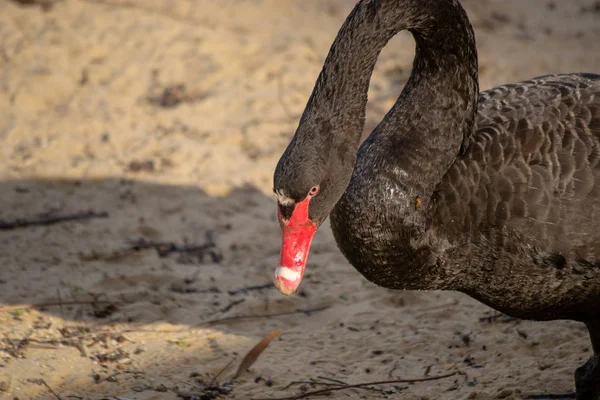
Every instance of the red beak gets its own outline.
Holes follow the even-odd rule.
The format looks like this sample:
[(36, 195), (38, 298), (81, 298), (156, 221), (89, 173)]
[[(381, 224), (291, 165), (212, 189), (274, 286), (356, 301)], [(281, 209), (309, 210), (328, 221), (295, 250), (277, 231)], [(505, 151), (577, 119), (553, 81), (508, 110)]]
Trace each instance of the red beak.
[(282, 243), (280, 263), (275, 272), (274, 281), (275, 285), (280, 292), (285, 295), (290, 295), (296, 291), (300, 283), (304, 273), (311, 242), (317, 229), (317, 225), (309, 219), (308, 207), (311, 197), (308, 197), (304, 200), (296, 204), (289, 221), (284, 221), (281, 212), (278, 207), (278, 215), (282, 230)]

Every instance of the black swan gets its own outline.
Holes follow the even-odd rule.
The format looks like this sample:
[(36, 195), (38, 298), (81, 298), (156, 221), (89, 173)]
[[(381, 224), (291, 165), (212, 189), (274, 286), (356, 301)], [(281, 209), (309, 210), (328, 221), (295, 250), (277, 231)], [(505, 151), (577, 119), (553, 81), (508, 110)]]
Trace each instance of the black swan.
[[(479, 93), (477, 55), (474, 34), (465, 11), (457, 0), (361, 0), (347, 18), (332, 45), (292, 141), (280, 159), (273, 178), (283, 236), (281, 262), (275, 273), (275, 284), (284, 295), (295, 292), (304, 272), (311, 239), (328, 215), (339, 248), (352, 265), (370, 281), (391, 289), (444, 289), (461, 291), (500, 311), (514, 317), (537, 320), (570, 319), (586, 323), (595, 355), (575, 372), (577, 399), (600, 400), (600, 75), (588, 74), (549, 75)], [(399, 30), (410, 30), (417, 44), (412, 73), (395, 105), (361, 146), (369, 81), (381, 49)]]

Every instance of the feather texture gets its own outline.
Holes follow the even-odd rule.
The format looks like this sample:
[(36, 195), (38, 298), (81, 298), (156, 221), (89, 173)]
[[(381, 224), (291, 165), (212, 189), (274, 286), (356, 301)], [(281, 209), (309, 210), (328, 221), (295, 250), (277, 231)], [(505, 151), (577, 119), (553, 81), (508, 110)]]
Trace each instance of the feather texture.
[[(545, 76), (517, 84), (501, 86), (480, 94), (477, 127), (463, 156), (458, 157), (434, 192), (429, 210), (432, 229), (445, 236), (454, 248), (448, 252), (452, 260), (469, 266), (470, 279), (460, 284), (472, 295), (492, 305), (521, 316), (532, 314), (537, 318), (567, 317), (563, 313), (578, 314), (583, 319), (594, 313), (600, 315), (600, 191), (600, 76), (589, 74), (570, 74)], [(523, 286), (534, 282), (555, 295), (528, 293)], [(482, 296), (481, 282), (501, 287), (502, 296), (484, 288)], [(552, 306), (559, 296), (573, 305), (568, 309)], [(596, 306), (596, 311), (591, 311), (581, 302)], [(532, 307), (523, 314), (517, 309), (527, 308), (528, 303)], [(543, 312), (544, 305), (549, 309)]]
[[(312, 185), (320, 184), (319, 194), (310, 199), (309, 220), (318, 225), (330, 214), (332, 231), (342, 253), (361, 274), (374, 283), (392, 289), (446, 289), (462, 291), (500, 311), (516, 317), (540, 320), (571, 319), (586, 323), (596, 355), (576, 372), (577, 399), (600, 400), (600, 113), (600, 75), (586, 74), (550, 75), (515, 84), (501, 86), (478, 94), (477, 57), (473, 30), (458, 0), (361, 0), (349, 16), (331, 48), (295, 136), (278, 164), (274, 181), (276, 193), (290, 193), (294, 203), (304, 199)], [(358, 140), (364, 120), (368, 82), (379, 53), (393, 34), (407, 28), (415, 37), (416, 49), (412, 73), (397, 101), (379, 125), (357, 150)], [(287, 206), (292, 214), (295, 203)]]

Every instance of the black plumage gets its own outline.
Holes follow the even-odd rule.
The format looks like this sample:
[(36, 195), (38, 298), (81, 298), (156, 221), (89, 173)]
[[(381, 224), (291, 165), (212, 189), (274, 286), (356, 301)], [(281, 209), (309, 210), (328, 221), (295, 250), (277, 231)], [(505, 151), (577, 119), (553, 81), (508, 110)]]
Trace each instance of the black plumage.
[[(462, 291), (494, 308), (515, 317), (538, 320), (571, 319), (583, 322), (589, 327), (595, 356), (576, 373), (577, 399), (600, 400), (600, 96), (600, 75), (584, 74), (549, 75), (479, 93), (475, 37), (466, 14), (457, 0), (366, 0), (360, 1), (346, 20), (332, 46), (295, 135), (279, 163), (274, 178), (274, 191), (289, 204), (303, 200), (312, 186), (320, 185), (320, 193), (311, 200), (308, 217), (319, 226), (330, 214), (331, 226), (339, 248), (353, 266), (372, 282), (393, 289), (445, 289)], [(412, 73), (397, 102), (365, 142), (358, 147), (364, 122), (369, 80), (381, 48), (400, 30), (409, 30), (415, 39), (416, 52)]]

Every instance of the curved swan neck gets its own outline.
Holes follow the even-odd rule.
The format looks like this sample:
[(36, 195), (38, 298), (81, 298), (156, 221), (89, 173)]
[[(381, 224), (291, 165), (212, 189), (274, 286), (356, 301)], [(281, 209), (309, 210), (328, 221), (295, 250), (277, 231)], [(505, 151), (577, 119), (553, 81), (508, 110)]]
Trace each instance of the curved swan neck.
[[(392, 148), (376, 150), (378, 157), (391, 158), (384, 163), (390, 164), (393, 157), (393, 168), (404, 169), (411, 178), (405, 184), (411, 186), (423, 182), (424, 191), (415, 186), (421, 195), (426, 196), (428, 191), (447, 169), (465, 138), (470, 136), (474, 124), (478, 92), (477, 75), (477, 58), (473, 32), (465, 12), (457, 0), (361, 0), (347, 18), (331, 47), (294, 137), (278, 163), (274, 176), (274, 190), (297, 202), (304, 198), (312, 186), (319, 184), (322, 190), (311, 204), (311, 215), (320, 223), (325, 219), (347, 188), (356, 165), (357, 153), (364, 124), (369, 84), (373, 70), (382, 49), (395, 34), (402, 30), (410, 30), (417, 44), (413, 71), (396, 104), (369, 139), (391, 137), (387, 144), (392, 144)], [(430, 154), (436, 155), (426, 171), (411, 163)], [(369, 168), (363, 154), (359, 154), (363, 167)], [(397, 158), (399, 153), (405, 154), (403, 158)]]
[[(322, 121), (329, 121), (334, 129), (328, 129), (334, 137), (342, 136), (344, 144), (352, 144), (357, 150), (364, 124), (369, 83), (379, 54), (391, 38), (402, 30), (412, 31), (417, 43), (413, 72), (404, 92), (426, 79), (429, 85), (438, 85), (455, 90), (457, 86), (448, 80), (467, 80), (457, 87), (468, 86), (466, 95), (476, 100), (478, 91), (477, 82), (477, 56), (472, 28), (464, 11), (457, 0), (362, 0), (353, 9), (340, 30), (330, 50), (304, 113), (297, 133), (302, 134), (306, 125), (306, 131), (314, 131), (315, 124), (322, 125)], [(475, 114), (476, 104), (473, 104), (469, 112)]]

